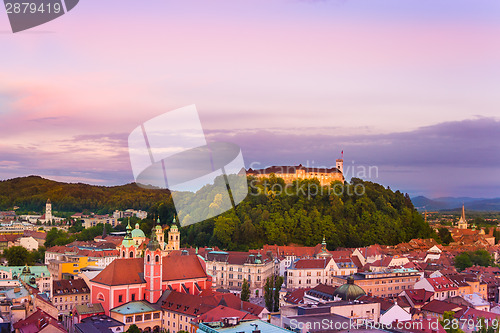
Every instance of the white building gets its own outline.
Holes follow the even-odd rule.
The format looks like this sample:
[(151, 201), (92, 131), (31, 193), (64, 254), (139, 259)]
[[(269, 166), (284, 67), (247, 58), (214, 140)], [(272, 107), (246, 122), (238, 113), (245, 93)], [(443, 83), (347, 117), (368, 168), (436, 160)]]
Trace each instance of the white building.
[(331, 257), (327, 257), (320, 259), (296, 259), (286, 271), (285, 279), (287, 288), (311, 288), (321, 283), (329, 285), (333, 284), (332, 276), (343, 276), (353, 274), (357, 272), (357, 268), (354, 264), (351, 259), (339, 259), (335, 260)]
[(18, 239), (19, 245), (25, 248), (30, 251), (35, 250), (37, 250), (39, 247), (39, 243), (34, 237), (30, 236), (28, 237), (22, 237)]
[(409, 313), (400, 306), (396, 303), (387, 310), (384, 312), (381, 311), (380, 320), (381, 323), (386, 325), (390, 325), (391, 324), (395, 321), (410, 321), (412, 318), (411, 314)]

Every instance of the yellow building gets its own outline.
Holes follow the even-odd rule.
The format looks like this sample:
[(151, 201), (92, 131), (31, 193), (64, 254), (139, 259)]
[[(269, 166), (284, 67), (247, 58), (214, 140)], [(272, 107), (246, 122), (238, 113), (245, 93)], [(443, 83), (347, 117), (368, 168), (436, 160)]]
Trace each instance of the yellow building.
[(457, 295), (461, 296), (469, 294), (477, 293), (481, 295), (484, 300), (487, 300), (488, 295), (487, 293), (488, 289), (486, 283), (481, 283), (481, 281), (474, 276), (461, 274), (454, 275), (450, 275), (446, 276), (458, 287), (458, 293)]
[(50, 260), (48, 266), (49, 271), (55, 280), (59, 280), (63, 279), (64, 274), (74, 275), (75, 276), (79, 274), (81, 270), (89, 266), (97, 266), (97, 261), (89, 258), (85, 256), (75, 255), (67, 255), (63, 257), (63, 260)]
[(269, 177), (272, 173), (277, 177), (281, 178), (287, 183), (291, 183), (296, 180), (301, 179), (318, 179), (322, 187), (323, 186), (329, 186), (332, 182), (337, 181), (344, 183), (345, 180), (343, 174), (343, 159), (336, 159), (336, 166), (331, 168), (319, 167), (308, 167), (300, 165), (296, 166), (274, 166), (263, 169), (251, 169), (247, 170), (247, 175), (251, 175), (260, 178)]

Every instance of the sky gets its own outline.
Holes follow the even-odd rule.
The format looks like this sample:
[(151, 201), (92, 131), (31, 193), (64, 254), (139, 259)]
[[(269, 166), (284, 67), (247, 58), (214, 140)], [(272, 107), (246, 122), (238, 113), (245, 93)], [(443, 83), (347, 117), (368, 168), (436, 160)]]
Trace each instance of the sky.
[(500, 42), (500, 3), (496, 0), (328, 0), (156, 1), (109, 0), (105, 1), (82, 1), (66, 15), (36, 28), (13, 34), (5, 11), (0, 8), (0, 180), (35, 174), (54, 180), (116, 186), (134, 181), (127, 148), (127, 136), (140, 124), (163, 113), (195, 103), (208, 141), (232, 141), (240, 146), (247, 167), (293, 164), (332, 166), (343, 149), (346, 176), (368, 179), (412, 195), (441, 196), (500, 197)]

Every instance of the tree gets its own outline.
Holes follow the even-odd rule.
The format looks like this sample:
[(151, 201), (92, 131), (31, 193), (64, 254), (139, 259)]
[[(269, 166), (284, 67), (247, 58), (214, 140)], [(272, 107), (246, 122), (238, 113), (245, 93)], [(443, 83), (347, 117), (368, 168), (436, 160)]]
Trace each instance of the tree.
[(462, 252), (455, 257), (455, 267), (460, 271), (472, 266), (472, 262), (471, 260), (468, 252)]
[(40, 263), (42, 263), (43, 264), (45, 260), (45, 255), (46, 249), (44, 246), (40, 246), (37, 250), (33, 250), (31, 253), (32, 258), (33, 262)]
[(447, 333), (464, 333), (464, 331), (460, 329), (461, 323), (463, 323), (456, 318), (454, 318), (455, 312), (451, 311), (445, 311), (443, 314), (443, 318), (440, 322), (441, 326), (445, 329)]
[(136, 324), (132, 324), (126, 332), (129, 333), (141, 333), (141, 331)]
[(31, 254), (28, 250), (21, 246), (13, 246), (15, 247), (8, 248), (4, 250), (3, 254), (6, 259), (7, 259), (9, 267), (10, 266), (15, 266), (32, 265), (33, 263), (33, 259)]
[(487, 267), (493, 265), (493, 259), (489, 253), (485, 250), (479, 250), (472, 252), (463, 252), (455, 257), (455, 267), (460, 271), (472, 266), (477, 265)]
[(248, 281), (245, 278), (243, 281), (241, 295), (241, 300), (244, 301), (249, 301), (250, 293), (250, 289)]
[(266, 283), (264, 287), (264, 297), (266, 308), (271, 312), (275, 312), (279, 311), (279, 292), (283, 283), (283, 277), (279, 276), (273, 276), (267, 278)]
[(272, 277), (268, 277), (264, 286), (264, 297), (265, 305), (268, 310), (268, 311), (272, 312), (273, 306), (272, 301), (273, 303), (273, 296), (272, 287), (274, 283), (274, 278)]
[(440, 239), (443, 244), (447, 245), (452, 242), (453, 242), (453, 239), (451, 234), (449, 230), (448, 229), (443, 227), (444, 228), (439, 228), (438, 233)]
[(275, 279), (274, 292), (274, 312), (278, 312), (279, 311), (280, 299), (280, 292), (282, 285), (284, 281), (283, 277), (279, 276)]

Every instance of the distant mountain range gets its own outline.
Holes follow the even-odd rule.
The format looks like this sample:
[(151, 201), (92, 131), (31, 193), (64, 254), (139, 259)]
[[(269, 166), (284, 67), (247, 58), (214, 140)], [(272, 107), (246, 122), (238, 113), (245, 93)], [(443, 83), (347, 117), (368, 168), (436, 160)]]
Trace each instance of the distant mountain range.
[(500, 211), (500, 198), (487, 199), (485, 198), (457, 197), (443, 197), (431, 199), (423, 196), (418, 196), (410, 199), (417, 210), (422, 211), (442, 211), (460, 209), (463, 203), (467, 210), (482, 211)]

